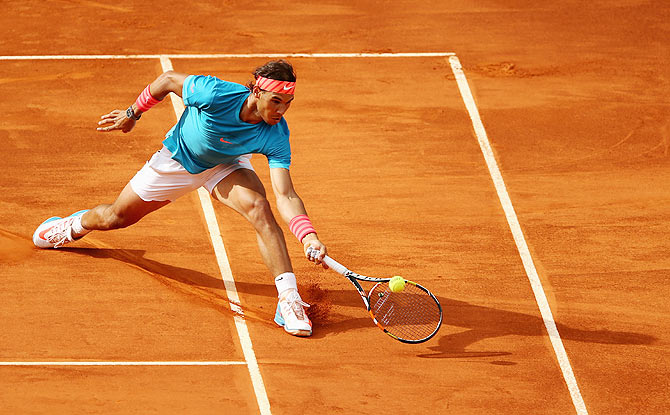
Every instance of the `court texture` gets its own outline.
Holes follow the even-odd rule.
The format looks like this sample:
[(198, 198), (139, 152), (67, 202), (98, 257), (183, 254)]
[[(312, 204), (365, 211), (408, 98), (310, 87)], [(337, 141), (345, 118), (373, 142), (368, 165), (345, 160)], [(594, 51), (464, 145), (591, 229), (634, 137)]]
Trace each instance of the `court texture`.
[[(0, 414), (668, 414), (670, 314), (670, 201), (669, 2), (636, 0), (532, 2), (520, 0), (263, 2), (155, 1), (112, 3), (84, 0), (4, 1), (0, 22), (0, 152), (2, 163), (0, 178)], [(331, 256), (359, 273), (383, 277), (399, 274), (431, 288), (444, 308), (444, 324), (435, 338), (418, 346), (397, 343), (375, 327), (348, 281), (303, 259), (301, 246), (281, 222), (304, 299), (313, 304), (314, 336), (295, 339), (273, 324), (277, 290), (258, 253), (254, 231), (243, 218), (200, 191), (191, 193), (127, 229), (95, 233), (58, 251), (33, 248), (31, 233), (44, 219), (113, 201), (125, 184), (155, 151), (182, 109), (180, 100), (167, 99), (144, 115), (130, 134), (96, 132), (98, 118), (113, 109), (125, 109), (154, 77), (168, 69), (247, 83), (252, 69), (275, 57), (291, 60), (298, 74), (296, 99), (286, 116), (291, 132), (293, 182)], [(274, 205), (265, 157), (251, 159)]]

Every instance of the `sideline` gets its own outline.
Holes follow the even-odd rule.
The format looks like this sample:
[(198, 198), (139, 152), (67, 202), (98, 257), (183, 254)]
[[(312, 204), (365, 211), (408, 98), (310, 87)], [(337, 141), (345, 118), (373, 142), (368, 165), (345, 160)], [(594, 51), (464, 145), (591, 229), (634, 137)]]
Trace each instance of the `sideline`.
[(537, 303), (565, 381), (568, 387), (574, 407), (579, 415), (587, 415), (588, 413), (562, 341), (556, 325), (541, 282), (512, 204), (481, 119), (458, 56), (450, 56), (449, 61), (456, 79), (460, 92), (472, 122), (473, 127), (510, 228)]
[[(234, 321), (244, 356), (250, 375), (260, 412), (263, 415), (271, 415), (270, 406), (266, 390), (264, 385), (242, 309), (239, 305), (240, 301), (220, 231), (211, 200), (210, 196), (204, 188), (200, 187), (198, 193), (219, 267), (231, 308), (234, 313)], [(180, 118), (185, 108), (180, 98), (170, 93), (171, 100), (176, 117)], [(161, 56), (160, 60), (163, 71), (173, 70), (172, 64), (168, 56)]]

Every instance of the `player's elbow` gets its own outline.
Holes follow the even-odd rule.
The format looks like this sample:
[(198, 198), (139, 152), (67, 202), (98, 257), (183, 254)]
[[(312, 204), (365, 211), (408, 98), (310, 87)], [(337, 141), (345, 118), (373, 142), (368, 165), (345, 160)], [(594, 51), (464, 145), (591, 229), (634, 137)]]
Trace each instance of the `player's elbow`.
[(278, 210), (282, 211), (286, 209), (290, 209), (293, 205), (302, 205), (302, 202), (298, 195), (294, 193), (290, 194), (291, 193), (275, 193), (276, 203)]
[(158, 85), (160, 85), (160, 92), (162, 92), (160, 97), (156, 96), (157, 99), (161, 99), (169, 93), (171, 92), (177, 94), (175, 95), (182, 96), (182, 91), (183, 83), (186, 76), (183, 74), (176, 72), (172, 70), (168, 70), (160, 75), (157, 80)]

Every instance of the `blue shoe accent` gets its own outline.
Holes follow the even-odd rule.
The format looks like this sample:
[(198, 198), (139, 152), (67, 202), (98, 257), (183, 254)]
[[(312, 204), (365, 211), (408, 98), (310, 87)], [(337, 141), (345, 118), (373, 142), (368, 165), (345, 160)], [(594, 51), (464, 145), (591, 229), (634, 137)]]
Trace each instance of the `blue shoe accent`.
[[(54, 216), (49, 218), (40, 224), (40, 226), (55, 220), (61, 219), (63, 218), (56, 216)], [(69, 217), (80, 216), (82, 215), (90, 209), (84, 209), (86, 210), (81, 210), (69, 215)]]
[(280, 306), (278, 302), (274, 319), (275, 323), (282, 327), (285, 325), (285, 321), (282, 315), (281, 316)]
[(40, 224), (40, 226), (53, 221), (56, 220), (61, 219), (61, 217), (54, 216), (49, 218)]
[(81, 216), (89, 210), (90, 209), (84, 209), (86, 210), (81, 210), (74, 213), (70, 215), (69, 216), (69, 217), (80, 216)]

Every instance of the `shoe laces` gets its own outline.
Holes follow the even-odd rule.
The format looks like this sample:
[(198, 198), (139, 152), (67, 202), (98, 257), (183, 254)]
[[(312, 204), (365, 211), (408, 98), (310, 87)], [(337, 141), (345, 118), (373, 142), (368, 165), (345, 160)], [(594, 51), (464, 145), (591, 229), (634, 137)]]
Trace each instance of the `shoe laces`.
[(68, 231), (72, 222), (72, 220), (61, 219), (45, 236), (45, 240), (50, 243), (54, 243), (54, 248), (58, 248), (68, 242), (69, 242)]
[(305, 320), (306, 316), (303, 307), (310, 307), (310, 305), (302, 300), (300, 296), (297, 291), (292, 291), (284, 297), (284, 300), (299, 320)]

